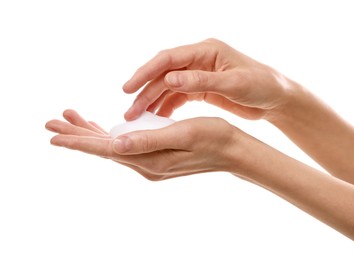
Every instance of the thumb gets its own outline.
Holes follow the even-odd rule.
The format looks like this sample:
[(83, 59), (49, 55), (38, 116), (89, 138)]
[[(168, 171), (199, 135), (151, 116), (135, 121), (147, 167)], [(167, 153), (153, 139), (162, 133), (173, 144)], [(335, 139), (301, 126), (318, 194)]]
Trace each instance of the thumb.
[(199, 70), (187, 70), (183, 71), (173, 71), (168, 73), (165, 77), (165, 84), (172, 90), (179, 92), (189, 93), (204, 92), (213, 92), (228, 96), (230, 94), (234, 91), (235, 87), (240, 84), (240, 77), (236, 71), (214, 72), (205, 71)]
[(150, 130), (138, 131), (122, 135), (116, 138), (113, 142), (113, 151), (118, 154), (130, 155), (139, 154), (149, 153), (161, 150), (172, 149), (178, 149), (178, 141), (176, 137), (176, 129), (170, 127), (167, 127), (156, 130)]

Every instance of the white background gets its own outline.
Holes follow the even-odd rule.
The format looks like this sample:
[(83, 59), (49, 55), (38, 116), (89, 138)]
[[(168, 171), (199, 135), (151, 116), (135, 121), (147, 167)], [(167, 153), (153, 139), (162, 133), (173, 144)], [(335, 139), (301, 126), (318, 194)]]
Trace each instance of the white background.
[[(354, 259), (354, 245), (352, 241), (269, 192), (226, 173), (208, 173), (160, 182), (150, 182), (131, 170), (110, 161), (77, 152), (50, 146), (49, 141), (53, 135), (44, 129), (45, 121), (60, 117), (65, 108), (74, 108), (88, 119), (96, 121), (108, 130), (115, 124), (123, 122), (123, 114), (135, 97), (122, 93), (121, 86), (137, 68), (161, 50), (214, 37), (224, 41), (255, 59), (272, 66), (315, 92), (349, 121), (353, 122), (353, 102), (354, 18), (352, 1), (225, 1), (151, 1), (76, 1), (32, 1), (0, 0), (0, 116), (1, 120), (0, 207), (0, 259), (237, 259)], [(189, 104), (176, 112), (173, 118), (177, 120), (199, 116), (220, 116), (263, 141), (300, 160), (321, 169), (282, 135), (278, 130), (265, 122), (243, 120), (218, 109), (197, 102)]]

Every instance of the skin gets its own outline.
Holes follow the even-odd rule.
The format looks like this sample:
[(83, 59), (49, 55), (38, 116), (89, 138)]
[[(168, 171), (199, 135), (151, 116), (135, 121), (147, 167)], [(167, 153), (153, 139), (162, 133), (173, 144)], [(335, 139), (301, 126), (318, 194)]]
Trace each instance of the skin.
[(280, 152), (256, 139), (220, 118), (197, 118), (180, 121), (163, 129), (128, 133), (113, 140), (104, 130), (95, 123), (86, 121), (76, 112), (70, 109), (64, 112), (65, 121), (51, 120), (46, 125), (47, 129), (59, 134), (52, 138), (51, 144), (77, 150), (110, 159), (131, 168), (150, 180), (161, 180), (198, 173), (214, 171), (225, 171), (269, 190), (354, 240), (354, 129), (323, 102), (303, 87), (275, 70), (248, 57), (220, 41), (211, 39), (201, 42), (163, 51), (140, 68), (123, 87), (125, 93), (134, 93), (142, 88), (134, 103), (125, 115), (127, 120), (133, 120), (146, 110), (165, 116), (170, 116), (175, 109), (192, 100), (203, 100), (247, 119), (264, 119), (275, 125), (300, 147), (326, 169), (329, 174), (318, 171)]

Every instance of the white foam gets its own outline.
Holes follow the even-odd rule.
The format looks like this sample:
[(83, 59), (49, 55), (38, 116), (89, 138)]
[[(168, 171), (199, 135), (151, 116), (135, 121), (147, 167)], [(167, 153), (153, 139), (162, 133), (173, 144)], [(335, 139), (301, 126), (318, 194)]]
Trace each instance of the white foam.
[(159, 129), (170, 125), (174, 123), (175, 121), (171, 119), (165, 117), (161, 117), (149, 112), (145, 111), (138, 119), (117, 125), (112, 128), (110, 132), (110, 136), (113, 138), (117, 138), (116, 137), (124, 134), (127, 133), (139, 130), (148, 130)]

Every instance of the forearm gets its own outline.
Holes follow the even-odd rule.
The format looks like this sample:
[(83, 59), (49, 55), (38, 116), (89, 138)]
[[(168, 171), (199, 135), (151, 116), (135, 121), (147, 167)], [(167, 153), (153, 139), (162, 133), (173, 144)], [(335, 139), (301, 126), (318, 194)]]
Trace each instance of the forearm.
[(262, 143), (255, 140), (242, 144), (239, 140), (238, 145), (244, 148), (237, 148), (232, 160), (234, 164), (230, 166), (230, 171), (237, 176), (242, 177), (262, 187), (267, 189), (288, 201), (316, 218), (332, 227), (350, 238), (354, 240), (354, 186), (335, 177), (328, 175), (299, 162)]
[(329, 107), (317, 97), (296, 83), (290, 82), (292, 86), (287, 99), (287, 103), (282, 107), (269, 115), (268, 120), (282, 131), (295, 143), (315, 160), (330, 173), (337, 177), (353, 184), (354, 182), (354, 128), (349, 123), (345, 121)]

